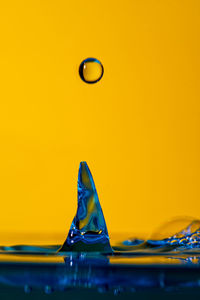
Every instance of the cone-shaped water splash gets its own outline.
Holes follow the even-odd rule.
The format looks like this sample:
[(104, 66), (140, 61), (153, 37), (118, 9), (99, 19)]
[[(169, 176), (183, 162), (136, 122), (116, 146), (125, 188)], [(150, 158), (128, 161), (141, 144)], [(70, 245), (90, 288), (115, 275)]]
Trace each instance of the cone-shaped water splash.
[(77, 212), (73, 220), (66, 240), (63, 245), (59, 251), (91, 252), (111, 253), (112, 251), (109, 240), (108, 232), (103, 214), (93, 179), (90, 171), (85, 161), (80, 163), (78, 178), (78, 205)]

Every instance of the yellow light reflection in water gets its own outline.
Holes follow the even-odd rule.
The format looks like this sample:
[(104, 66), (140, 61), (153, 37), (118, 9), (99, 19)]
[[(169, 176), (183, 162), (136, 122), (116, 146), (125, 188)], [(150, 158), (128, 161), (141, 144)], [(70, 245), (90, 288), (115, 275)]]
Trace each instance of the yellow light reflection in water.
[(30, 256), (32, 255), (27, 255), (19, 254), (21, 255), (9, 254), (0, 254), (0, 262), (18, 262), (18, 263), (22, 262), (41, 263), (55, 263), (64, 264), (64, 258), (60, 256), (49, 256), (51, 255), (45, 256), (36, 255)]

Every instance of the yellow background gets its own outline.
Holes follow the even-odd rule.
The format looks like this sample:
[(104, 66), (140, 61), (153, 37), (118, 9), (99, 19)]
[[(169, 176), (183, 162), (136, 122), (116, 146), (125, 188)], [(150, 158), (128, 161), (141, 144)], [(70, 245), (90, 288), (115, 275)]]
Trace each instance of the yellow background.
[[(64, 239), (76, 210), (77, 198), (76, 186), (78, 167), (81, 160), (87, 161), (94, 178), (107, 223), (110, 232), (150, 233), (160, 224), (172, 217), (184, 215), (200, 217), (200, 151), (200, 118), (200, 2), (196, 0), (172, 0), (166, 1), (152, 0), (94, 1), (34, 0), (27, 1), (1, 1), (0, 6), (0, 196), (1, 202), (0, 231), (14, 234), (38, 232), (42, 235), (59, 233), (59, 243)], [(78, 69), (80, 64), (86, 57), (94, 57), (100, 60), (104, 67), (104, 75), (101, 81), (93, 85), (86, 84), (79, 78)]]

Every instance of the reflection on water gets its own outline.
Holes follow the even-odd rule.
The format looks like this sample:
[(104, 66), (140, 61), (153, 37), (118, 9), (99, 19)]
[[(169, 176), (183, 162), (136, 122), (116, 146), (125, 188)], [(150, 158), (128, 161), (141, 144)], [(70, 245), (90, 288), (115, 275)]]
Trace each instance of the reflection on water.
[(17, 287), (23, 289), (25, 293), (29, 293), (33, 290), (42, 290), (45, 294), (50, 294), (56, 291), (66, 291), (70, 289), (96, 289), (98, 293), (112, 292), (114, 295), (125, 292), (132, 293), (136, 291), (157, 289), (160, 290), (174, 289), (178, 290), (192, 288), (200, 289), (200, 252), (197, 248), (192, 252), (183, 247), (179, 249), (172, 247), (167, 247), (163, 244), (158, 246), (152, 247), (151, 242), (138, 240), (131, 243), (131, 238), (127, 244), (123, 241), (119, 241), (112, 245), (113, 252), (109, 254), (95, 252), (59, 251), (61, 245), (37, 246), (29, 245), (8, 247), (1, 247), (0, 262), (0, 290), (2, 285), (9, 287)]
[(86, 289), (95, 289), (101, 292), (112, 291), (114, 294), (117, 290), (131, 292), (142, 289), (156, 289), (196, 287), (200, 287), (198, 263), (199, 265), (200, 256), (178, 255), (157, 255), (139, 254), (130, 256), (125, 254), (122, 256), (115, 255), (109, 256), (81, 253), (71, 253), (70, 255), (50, 254), (46, 253), (45, 255), (1, 254), (0, 257), (1, 261), (0, 268), (0, 284), (9, 287), (18, 287), (23, 289), (27, 293), (33, 290), (41, 289), (46, 293), (50, 293), (54, 291), (65, 291), (69, 289), (83, 288)]

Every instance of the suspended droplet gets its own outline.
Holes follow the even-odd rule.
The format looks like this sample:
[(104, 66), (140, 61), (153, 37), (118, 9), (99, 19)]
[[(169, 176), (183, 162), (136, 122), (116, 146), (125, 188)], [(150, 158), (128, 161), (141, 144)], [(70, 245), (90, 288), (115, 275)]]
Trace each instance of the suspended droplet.
[(82, 80), (85, 82), (90, 84), (98, 82), (102, 77), (104, 72), (104, 70), (103, 66), (100, 61), (94, 58), (86, 58), (80, 65), (79, 70), (79, 74)]

